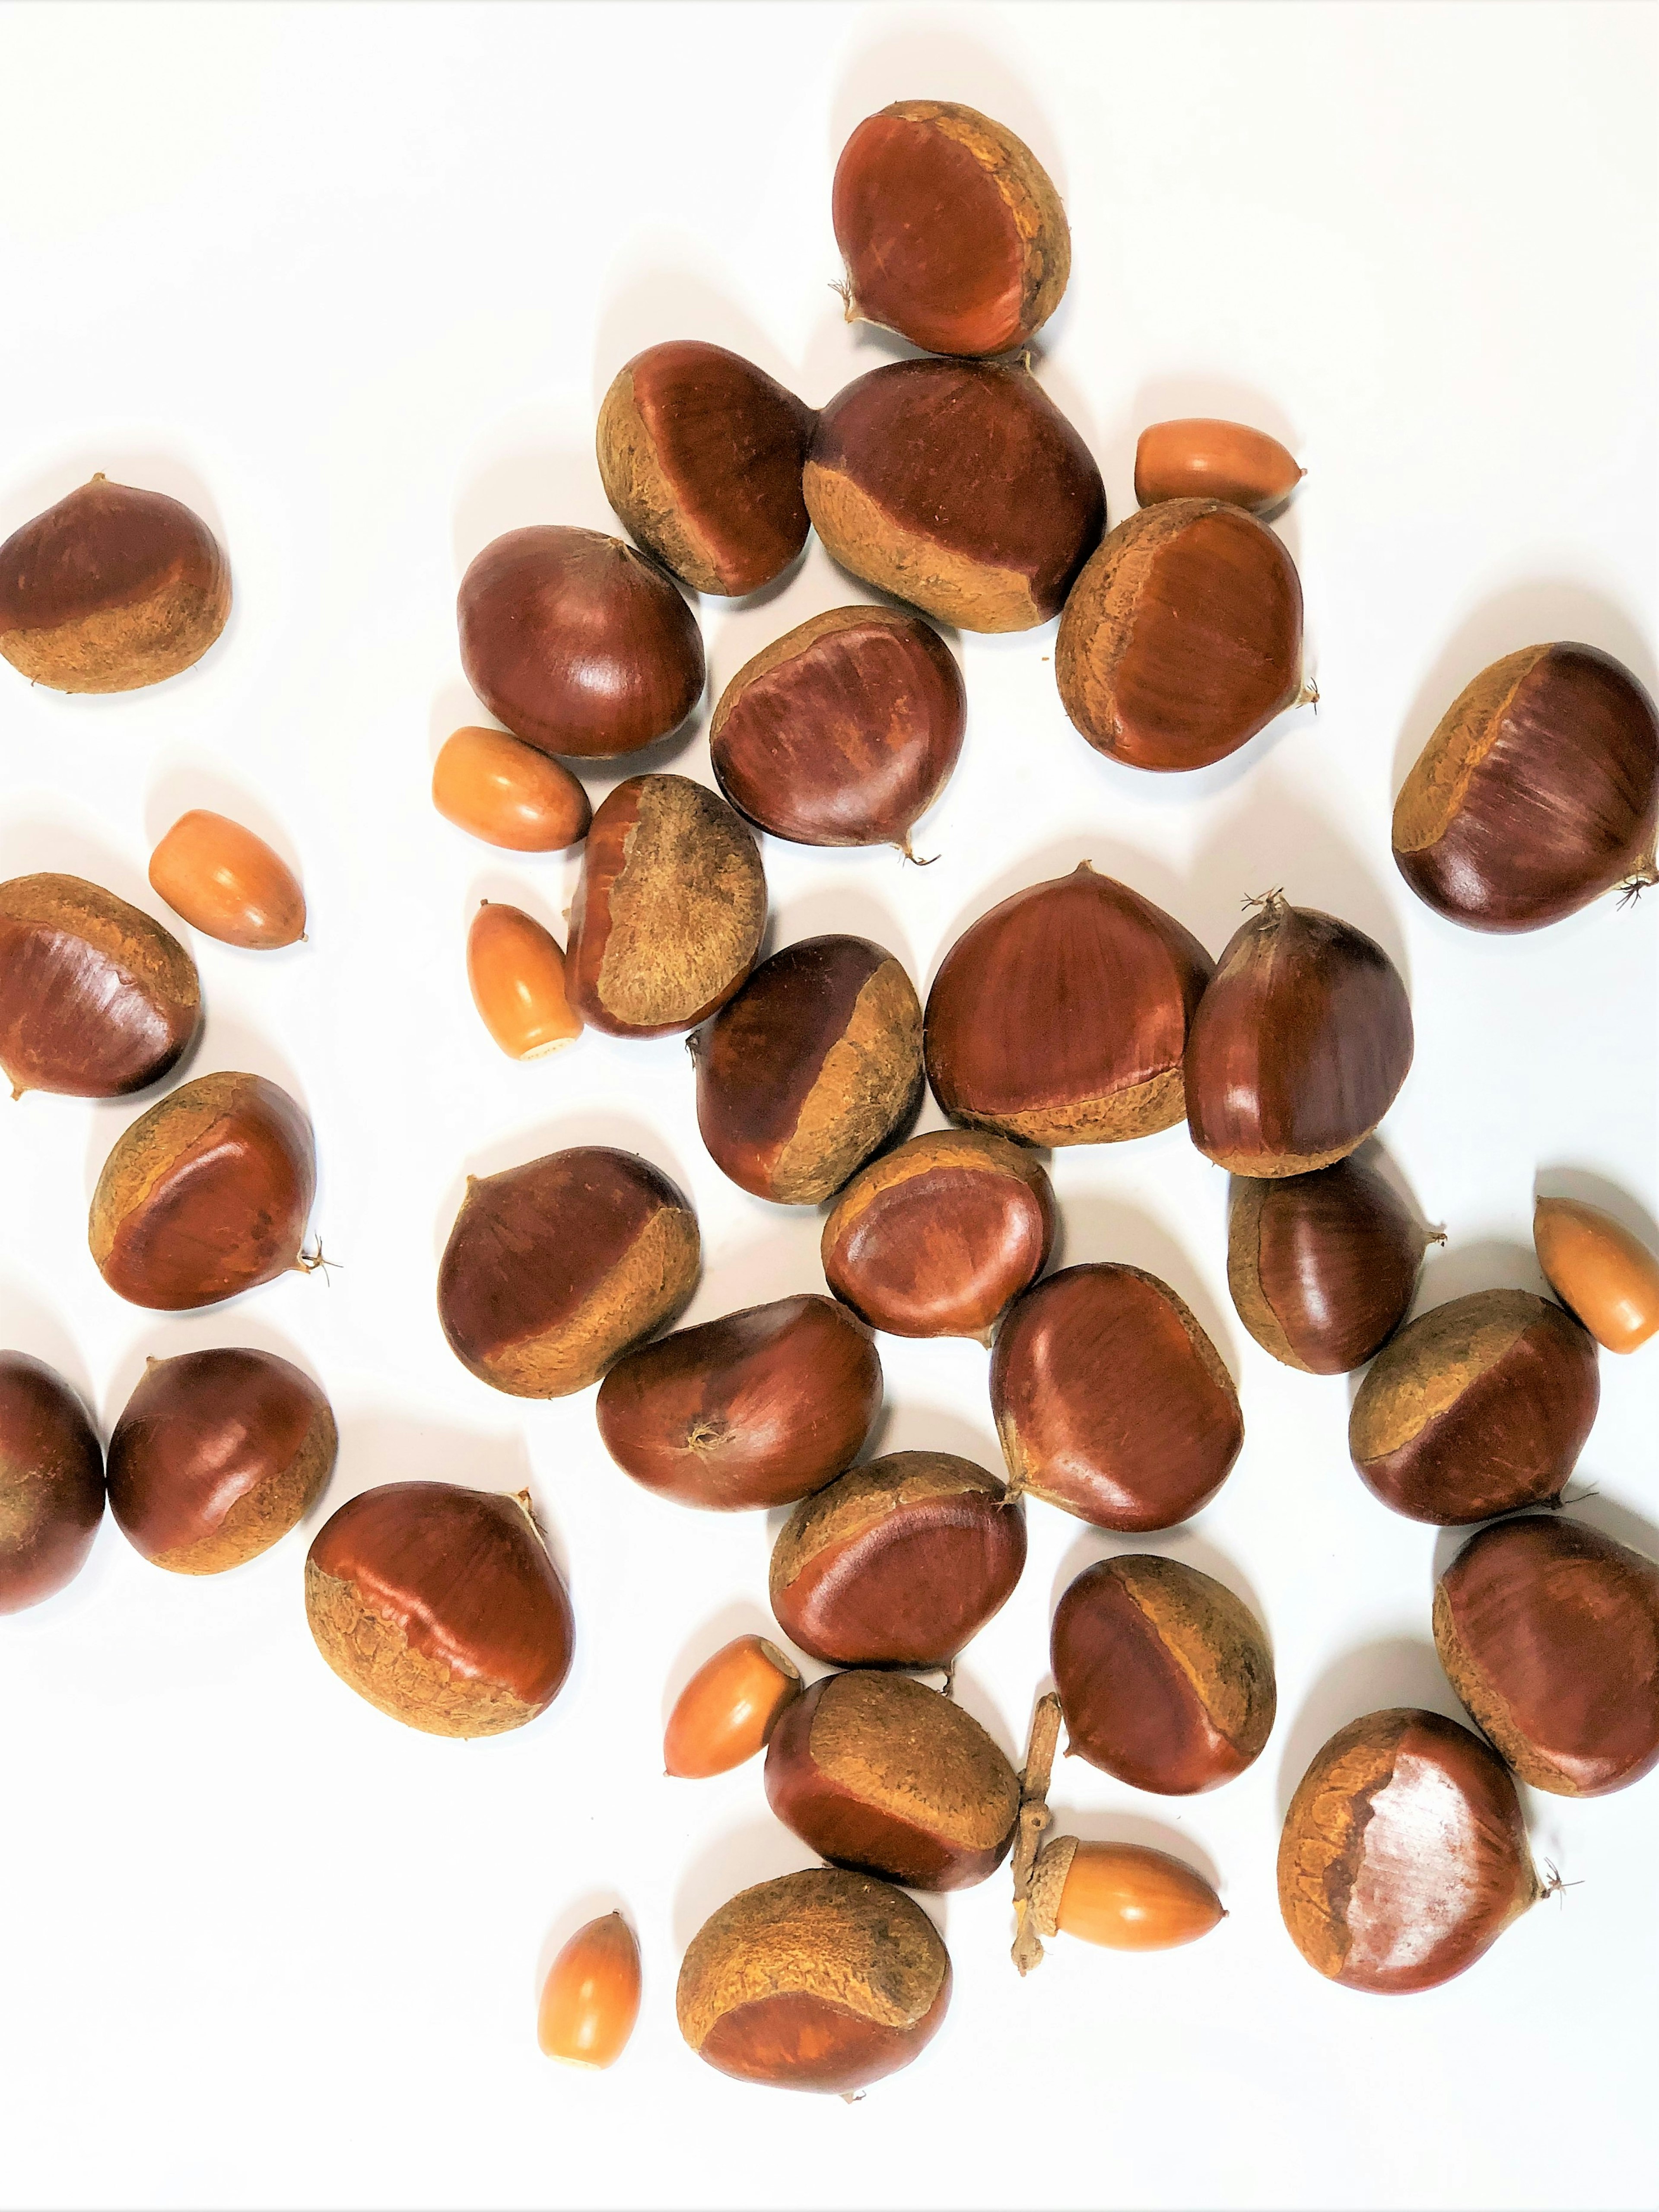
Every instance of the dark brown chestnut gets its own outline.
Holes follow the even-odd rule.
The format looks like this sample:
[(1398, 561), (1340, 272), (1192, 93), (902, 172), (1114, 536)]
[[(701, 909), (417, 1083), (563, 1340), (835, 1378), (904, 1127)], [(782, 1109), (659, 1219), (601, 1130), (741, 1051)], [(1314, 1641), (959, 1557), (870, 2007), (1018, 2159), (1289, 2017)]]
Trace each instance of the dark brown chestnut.
[(816, 416), (814, 411), (755, 365), (720, 346), (691, 340), (652, 345), (629, 362), (612, 381), (599, 412), (597, 443), (599, 471), (610, 503), (636, 539), (694, 590), (738, 597), (758, 590), (778, 576), (802, 550), (809, 529), (800, 480)]
[(893, 329), (927, 352), (980, 357), (1008, 352), (1025, 344), (1059, 306), (1070, 273), (1070, 234), (1063, 208), (1048, 176), (1030, 150), (1008, 128), (967, 106), (931, 100), (896, 102), (860, 124), (842, 151), (831, 191), (836, 238), (847, 267), (847, 319), (866, 319)]
[(1188, 1121), (1194, 1141), (1211, 1159), (1236, 1174), (1260, 1179), (1304, 1174), (1344, 1158), (1370, 1134), (1395, 1097), (1413, 1062), (1413, 1026), (1404, 983), (1383, 950), (1354, 926), (1316, 910), (1294, 908), (1277, 890), (1252, 903), (1255, 909), (1225, 947), (1192, 1022), (1184, 1062)]
[(190, 667), (216, 642), (228, 616), (232, 587), (226, 557), (206, 525), (188, 507), (164, 495), (109, 482), (101, 473), (14, 532), (0, 548), (0, 653), (31, 682), (70, 693), (118, 693), (161, 682)]
[(1011, 1475), (1010, 1493), (1030, 1491), (1096, 1526), (1139, 1533), (1169, 1528), (1194, 1514), (1221, 1486), (1242, 1448), (1243, 1426), (1237, 1389), (1211, 1340), (1182, 1300), (1158, 1278), (1127, 1264), (1099, 1263), (1068, 1267), (1039, 1283), (1014, 1304), (998, 1333), (990, 1367), (990, 1400)]
[(1455, 1723), (1425, 1710), (1396, 1709), (1368, 1714), (1337, 1732), (1317, 1753), (1294, 1795), (1282, 1832), (1277, 1869), (1280, 1908), (1288, 1932), (1310, 1966), (1346, 1987), (1382, 1993), (1408, 1993), (1437, 1986), (1471, 1966), (1513, 1921), (1546, 1893), (1530, 1857), (1521, 1807), (1510, 1773), (1492, 1749)]
[(536, 1718), (554, 1700), (569, 1670), (574, 1632), (568, 1595), (537, 1524), (527, 1491), (511, 1497), (436, 1481), (403, 1481), (363, 1492), (339, 1509), (319, 1531), (307, 1558), (305, 1596), (308, 1622), (320, 1653), (340, 1678), (380, 1711), (425, 1732), (454, 1738), (501, 1734)]
[(592, 817), (568, 927), (565, 984), (569, 1002), (590, 1024), (619, 1036), (651, 1036), (690, 1030), (730, 998), (751, 969), (765, 926), (768, 894), (760, 856), (750, 830), (718, 794), (682, 775), (659, 773), (627, 779), (610, 793)]
[(1528, 1515), (1483, 1528), (1467, 1543), (1436, 1586), (1432, 1626), (1441, 1661), (1460, 1699), (1522, 1782), (1569, 1797), (1598, 1796), (1626, 1787), (1659, 1765), (1659, 1566), (1642, 1554), (1589, 1528), (1554, 1515)]
[(111, 1436), (107, 1482), (111, 1511), (134, 1547), (157, 1566), (191, 1575), (218, 1572), (258, 1556), (294, 1528), (323, 1493), (336, 1462), (338, 1434), (327, 1398), (312, 1379), (283, 1358), (254, 1349), (208, 1349), (149, 1363)]
[(830, 1298), (808, 1294), (771, 1302), (674, 1333), (618, 1360), (601, 1383), (595, 1410), (600, 1435), (615, 1462), (646, 1487), (689, 1505), (725, 1510), (762, 1509), (792, 1504), (834, 1479), (857, 1456), (881, 1407), (882, 1369), (869, 1329)]
[(1227, 1277), (1235, 1307), (1255, 1341), (1282, 1364), (1310, 1374), (1350, 1373), (1370, 1359), (1406, 1318), (1428, 1243), (1443, 1241), (1443, 1232), (1425, 1230), (1382, 1176), (1349, 1157), (1311, 1173), (1273, 1179), (1236, 1177), (1231, 1192)]
[(1190, 1023), (1212, 970), (1211, 958), (1188, 931), (1154, 904), (1084, 861), (1073, 873), (1015, 893), (974, 923), (946, 953), (928, 996), (925, 1036), (927, 1078), (943, 1110), (956, 1122), (995, 1130), (1019, 1142), (1043, 1147), (1128, 1139), (1179, 1123), (1186, 1113), (1182, 1065)]
[(1052, 1184), (1032, 1153), (989, 1131), (953, 1130), (918, 1135), (861, 1170), (841, 1194), (826, 1220), (821, 1243), (823, 1266), (831, 1290), (875, 1328), (903, 1336), (968, 1335), (988, 1343), (994, 1326), (1010, 1304), (1042, 1272), (1052, 1246), (1056, 1216)]
[(178, 1087), (132, 1124), (114, 1144), (100, 1173), (90, 1209), (88, 1245), (108, 1286), (135, 1304), (159, 1310), (189, 1310), (210, 1304), (268, 1282), (298, 1265), (316, 1186), (315, 1149), (310, 1121), (286, 1091), (262, 1077), (231, 1072), (206, 1075)]
[(1282, 506), (1305, 473), (1285, 447), (1267, 434), (1246, 425), (1215, 418), (1182, 418), (1149, 425), (1137, 441), (1134, 472), (1135, 497), (1141, 508), (1182, 497), (1222, 501), (1261, 517)]
[(104, 1453), (79, 1397), (51, 1367), (21, 1352), (0, 1352), (0, 1614), (20, 1611), (55, 1594), (75, 1578), (86, 1561), (105, 1509)]
[(845, 386), (820, 415), (803, 479), (806, 507), (827, 550), (851, 573), (945, 623), (976, 632), (1031, 629), (1057, 616), (1106, 524), (1105, 498), (1098, 469), (1080, 437), (1024, 368), (961, 360), (919, 360), (887, 364)]
[(462, 665), (477, 695), (514, 735), (550, 754), (598, 758), (631, 751), (672, 733), (692, 711), (703, 690), (706, 661), (696, 617), (673, 584), (653, 562), (617, 538), (569, 526), (542, 526), (514, 531), (493, 541), (471, 563), (461, 583), (458, 606)]
[(730, 1178), (756, 1195), (785, 1205), (814, 1205), (830, 1196), (915, 1115), (922, 1091), (921, 1012), (913, 985), (896, 958), (860, 937), (831, 935), (801, 940), (766, 960), (714, 1019), (698, 1046), (696, 1095), (699, 1127), (711, 1156)]
[(959, 757), (966, 721), (965, 685), (953, 655), (929, 624), (895, 609), (852, 605), (817, 616), (771, 644), (738, 671), (721, 696), (710, 726), (711, 761), (719, 785), (733, 805), (762, 828), (792, 842), (834, 847), (893, 844), (911, 859), (910, 830), (942, 791)]
[(1599, 1376), (1595, 1341), (1574, 1318), (1549, 1301), (1520, 1291), (1495, 1290), (1457, 1298), (1419, 1316), (1383, 1347), (1361, 1383), (1350, 1415), (1349, 1446), (1355, 1466), (1366, 1485), (1383, 1503), (1409, 1517), (1437, 1525), (1459, 1525), (1559, 1498), (1588, 1437), (1599, 1402)]
[(941, 1667), (947, 1664), (1011, 1596), (1026, 1562), (1026, 1534), (1023, 1509), (985, 1468), (951, 1454), (913, 1451), (891, 1455), (853, 1468), (799, 1504), (773, 1547), (769, 1589), (772, 1610), (785, 1632), (802, 1650), (838, 1666)]
[(1260, 1623), (1239, 1598), (1212, 1577), (1180, 1562), (1151, 1555), (1125, 1555), (1097, 1563), (1073, 1579), (1057, 1607), (1051, 1638), (1052, 1664), (1072, 1750), (1123, 1782), (1164, 1795), (1188, 1795), (1216, 1788), (1245, 1771), (1269, 1738), (1276, 1711), (1276, 1686), (1271, 1653)]
[(1659, 812), (1659, 714), (1644, 685), (1613, 656), (1586, 644), (1555, 643), (1528, 647), (1486, 668), (1453, 702), (1409, 773), (1395, 802), (1392, 842), (1399, 870), (1419, 896), (1446, 918), (1474, 929), (1508, 933), (1537, 928), (1573, 913), (1615, 886), (1656, 882), (1655, 837)]
[(827, 1861), (915, 1887), (945, 1892), (982, 1881), (1004, 1860), (1012, 1841), (1021, 1801), (1018, 1779), (1007, 1759), (979, 1723), (945, 1695), (904, 1675), (861, 1671), (824, 1676), (783, 1712), (769, 1741), (764, 1771), (767, 1800), (780, 1820)]
[(0, 885), (0, 1064), (16, 1098), (30, 1090), (100, 1098), (143, 1090), (170, 1072), (195, 1038), (203, 1020), (200, 983), (194, 961), (171, 934), (143, 913), (96, 884), (72, 876), (46, 873), (16, 878)]

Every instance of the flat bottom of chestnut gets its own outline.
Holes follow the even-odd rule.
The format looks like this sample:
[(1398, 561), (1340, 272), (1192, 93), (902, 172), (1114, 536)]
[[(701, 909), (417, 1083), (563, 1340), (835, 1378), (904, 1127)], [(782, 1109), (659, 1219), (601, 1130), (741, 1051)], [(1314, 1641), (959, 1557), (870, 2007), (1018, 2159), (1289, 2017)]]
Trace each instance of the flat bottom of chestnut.
[(498, 1684), (458, 1675), (445, 1663), (430, 1658), (411, 1647), (403, 1632), (364, 1604), (353, 1581), (329, 1576), (308, 1559), (306, 1566), (306, 1612), (319, 1651), (337, 1674), (368, 1703), (394, 1719), (428, 1733), (454, 1738), (474, 1738), (507, 1732), (536, 1718), (539, 1711)]

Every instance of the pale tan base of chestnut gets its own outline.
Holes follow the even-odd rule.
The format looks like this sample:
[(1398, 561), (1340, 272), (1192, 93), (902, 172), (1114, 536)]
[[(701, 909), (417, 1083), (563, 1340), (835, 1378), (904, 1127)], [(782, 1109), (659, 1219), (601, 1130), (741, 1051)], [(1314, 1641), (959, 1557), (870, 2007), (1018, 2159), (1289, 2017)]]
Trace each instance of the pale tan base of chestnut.
[(1019, 632), (1038, 626), (1048, 617), (1034, 599), (1027, 580), (1018, 573), (967, 560), (928, 538), (903, 529), (873, 498), (839, 471), (809, 460), (803, 476), (803, 496), (812, 522), (831, 556), (851, 573), (952, 626), (986, 635)]
[(322, 1492), (333, 1468), (337, 1451), (337, 1434), (331, 1413), (325, 1407), (313, 1420), (301, 1448), (289, 1465), (235, 1501), (216, 1528), (191, 1544), (149, 1555), (152, 1564), (171, 1571), (195, 1575), (216, 1573), (240, 1565), (263, 1553), (295, 1527)]
[(429, 1658), (410, 1647), (403, 1633), (364, 1604), (354, 1583), (326, 1575), (309, 1559), (306, 1566), (306, 1603), (308, 1622), (320, 1653), (335, 1673), (363, 1698), (387, 1716), (425, 1732), (453, 1738), (475, 1738), (506, 1732), (532, 1720), (542, 1708), (528, 1705), (499, 1685), (458, 1677), (447, 1665)]
[(228, 570), (223, 567), (207, 592), (172, 581), (144, 599), (98, 611), (51, 629), (12, 630), (0, 636), (0, 653), (30, 681), (69, 694), (108, 694), (147, 687), (183, 672), (203, 656), (219, 635), (228, 616), (231, 592)]
[(1177, 1067), (1099, 1098), (994, 1115), (952, 1107), (951, 1118), (964, 1127), (986, 1129), (1030, 1146), (1054, 1149), (1074, 1145), (1127, 1141), (1181, 1124), (1187, 1116), (1182, 1072)]

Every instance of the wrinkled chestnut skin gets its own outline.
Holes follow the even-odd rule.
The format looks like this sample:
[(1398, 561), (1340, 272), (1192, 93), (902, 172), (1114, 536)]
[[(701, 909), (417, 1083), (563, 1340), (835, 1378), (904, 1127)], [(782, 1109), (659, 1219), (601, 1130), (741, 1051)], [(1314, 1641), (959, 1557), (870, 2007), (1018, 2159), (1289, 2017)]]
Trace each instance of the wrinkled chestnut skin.
[(600, 410), (597, 439), (599, 464), (607, 497), (627, 527), (645, 547), (692, 588), (705, 593), (740, 597), (769, 585), (800, 554), (810, 526), (801, 493), (801, 475), (816, 417), (814, 411), (755, 365), (721, 347), (696, 341), (675, 341), (647, 348), (617, 372)]
[(955, 658), (929, 624), (895, 609), (854, 605), (819, 615), (775, 641), (738, 671), (722, 695), (710, 726), (710, 756), (716, 779), (731, 803), (762, 828), (790, 842), (828, 848), (892, 843), (910, 857), (909, 830), (941, 793), (959, 757), (966, 725), (966, 689)]
[(550, 754), (599, 758), (631, 751), (668, 735), (684, 721), (701, 697), (705, 678), (704, 649), (695, 617), (673, 584), (648, 560), (618, 539), (570, 526), (543, 526), (514, 531), (493, 541), (473, 560), (461, 583), (458, 605), (462, 663), (468, 680), (490, 712), (515, 736)]
[(1297, 908), (1273, 892), (1230, 939), (1192, 1022), (1184, 1062), (1188, 1121), (1194, 1141), (1208, 1158), (1236, 1175), (1264, 1179), (1311, 1172), (1348, 1155), (1372, 1132), (1398, 1093), (1413, 1061), (1414, 1038), (1409, 1001), (1401, 978), (1379, 945), (1352, 926), (1316, 910)]
[(1317, 1375), (1352, 1372), (1370, 1358), (1406, 1318), (1414, 1291), (1428, 1235), (1383, 1176), (1350, 1158), (1310, 1173), (1274, 1179), (1236, 1178), (1230, 1195), (1228, 1279), (1236, 1310), (1258, 1344), (1286, 1366)]
[(1016, 893), (975, 921), (945, 954), (927, 999), (925, 1043), (927, 1077), (939, 1105), (951, 1120), (1040, 1147), (1123, 1140), (1175, 1125), (1186, 1113), (1182, 1065), (1190, 1023), (1213, 968), (1205, 949), (1174, 917), (1085, 861), (1071, 874)]
[(775, 1301), (674, 1333), (618, 1360), (602, 1382), (594, 1410), (601, 1437), (617, 1464), (647, 1488), (689, 1505), (720, 1510), (764, 1509), (793, 1503), (830, 1481), (856, 1458), (881, 1407), (883, 1370), (867, 1327), (830, 1299), (810, 1294)]
[(104, 1510), (105, 1486), (103, 1450), (79, 1398), (52, 1368), (19, 1352), (0, 1352), (0, 1614), (20, 1611), (50, 1597), (73, 1580), (86, 1561)]
[(1182, 418), (1151, 425), (1139, 434), (1135, 456), (1134, 488), (1137, 503), (1143, 507), (1180, 498), (1219, 501), (1262, 517), (1282, 505), (1305, 473), (1279, 441), (1248, 426), (1215, 418)]
[(1027, 1555), (1024, 1511), (999, 1480), (975, 1463), (948, 1454), (907, 1451), (857, 1466), (799, 1504), (773, 1547), (769, 1593), (773, 1611), (787, 1636), (811, 1656), (836, 1665), (933, 1668), (945, 1665), (1005, 1603), (1018, 1583)]
[(938, 621), (976, 632), (1031, 629), (1056, 616), (1106, 524), (1105, 499), (1099, 471), (1081, 438), (1024, 368), (958, 360), (921, 360), (888, 364), (844, 386), (820, 415), (803, 481), (811, 520), (831, 556), (860, 579), (915, 605)]
[(922, 1090), (921, 1010), (909, 979), (895, 957), (866, 939), (824, 935), (789, 945), (761, 965), (698, 1041), (696, 1096), (699, 1128), (711, 1156), (726, 1176), (753, 1194), (785, 1205), (814, 1205), (830, 1196), (877, 1151), (915, 1116)]
[(147, 1087), (171, 1072), (199, 1032), (203, 1015), (199, 977), (191, 957), (166, 929), (137, 909), (98, 885), (71, 876), (37, 873), (0, 884), (0, 1065), (18, 1097), (29, 1090), (90, 1097), (118, 1097)]
[(990, 1367), (990, 1400), (1012, 1477), (1011, 1492), (1030, 1491), (1097, 1527), (1141, 1533), (1171, 1527), (1198, 1511), (1218, 1491), (1243, 1447), (1243, 1426), (1237, 1391), (1212, 1342), (1183, 1303), (1158, 1278), (1133, 1267), (1103, 1262), (1066, 1268), (1039, 1283), (1015, 1304), (999, 1331)]
[(1437, 1586), (1432, 1619), (1437, 1648), (1452, 1685), (1476, 1722), (1522, 1782), (1568, 1797), (1597, 1796), (1626, 1788), (1659, 1765), (1659, 1565), (1631, 1548), (1559, 1516), (1528, 1515), (1483, 1528), (1465, 1545)]
[(1490, 665), (1454, 701), (1408, 775), (1396, 801), (1392, 830), (1395, 864), (1413, 890), (1439, 914), (1468, 927), (1499, 933), (1530, 930), (1565, 918), (1623, 881), (1654, 883), (1656, 821), (1659, 819), (1659, 715), (1642, 684), (1613, 656), (1582, 643), (1529, 646)]
[(1348, 1442), (1355, 1467), (1372, 1494), (1407, 1517), (1437, 1525), (1462, 1525), (1559, 1498), (1588, 1437), (1599, 1404), (1599, 1373), (1594, 1340), (1576, 1320), (1549, 1301), (1518, 1291), (1492, 1291), (1457, 1298), (1420, 1315), (1384, 1346), (1365, 1376), (1351, 1410)]
[(1492, 1749), (1455, 1723), (1424, 1710), (1395, 1709), (1366, 1715), (1336, 1733), (1316, 1755), (1295, 1794), (1285, 1819), (1278, 1857), (1280, 1911), (1291, 1939), (1315, 1970), (1347, 1987), (1382, 1993), (1408, 1993), (1437, 1986), (1471, 1966), (1505, 1929), (1543, 1893), (1530, 1857), (1521, 1807), (1510, 1773)]

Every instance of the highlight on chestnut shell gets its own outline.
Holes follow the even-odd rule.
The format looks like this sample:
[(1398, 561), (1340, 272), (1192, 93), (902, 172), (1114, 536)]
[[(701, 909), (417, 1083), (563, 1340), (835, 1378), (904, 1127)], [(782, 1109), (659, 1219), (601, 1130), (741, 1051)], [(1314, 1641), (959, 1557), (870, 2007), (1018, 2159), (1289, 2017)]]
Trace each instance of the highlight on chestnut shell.
[(1134, 488), (1137, 502), (1143, 508), (1176, 499), (1189, 498), (1223, 501), (1263, 519), (1285, 502), (1306, 472), (1282, 444), (1265, 433), (1245, 425), (1217, 418), (1180, 418), (1151, 425), (1140, 433), (1135, 456)]
[(1540, 1267), (1557, 1296), (1605, 1349), (1624, 1355), (1634, 1351), (1659, 1331), (1659, 1257), (1606, 1210), (1566, 1198), (1540, 1198), (1534, 1212), (1534, 1242)]
[(244, 949), (270, 950), (297, 943), (305, 936), (307, 909), (303, 890), (291, 869), (264, 839), (226, 816), (207, 809), (193, 809), (180, 816), (155, 847), (148, 868), (151, 888), (191, 926), (217, 940)]
[(20, 1351), (0, 1351), (0, 1615), (23, 1610), (54, 1595), (74, 1579), (86, 1562), (104, 1511), (106, 1489), (103, 1449), (82, 1401), (64, 1378), (45, 1363)]
[(563, 851), (585, 838), (592, 817), (591, 805), (581, 784), (562, 763), (503, 730), (465, 725), (453, 732), (441, 747), (433, 767), (432, 793), (434, 807), (447, 820), (471, 836), (500, 848), (526, 852)]
[(1028, 1908), (1036, 1936), (1043, 1939), (1065, 1932), (1100, 1948), (1135, 1952), (1168, 1949), (1187, 1944), (1210, 1932), (1226, 1915), (1213, 1888), (1197, 1871), (1175, 1856), (1153, 1848), (1061, 1835), (1043, 1844), (1030, 1876)]
[(641, 1969), (638, 1944), (631, 1928), (620, 1912), (614, 1911), (585, 1924), (562, 1946), (546, 1977), (538, 2008), (538, 2033), (539, 2049), (549, 2057), (595, 2069), (608, 2068), (622, 2055), (635, 2025), (641, 2001)]
[(469, 927), (466, 951), (468, 981), (475, 1007), (495, 1042), (510, 1058), (521, 1062), (542, 1059), (574, 1042), (585, 1026), (567, 996), (565, 958), (556, 939), (532, 917), (507, 902), (484, 901)]
[(752, 1634), (735, 1638), (713, 1655), (690, 1679), (677, 1700), (664, 1733), (665, 1773), (676, 1778), (706, 1778), (739, 1766), (763, 1749), (784, 1710), (803, 1693), (802, 1676), (792, 1660), (769, 1639)]

